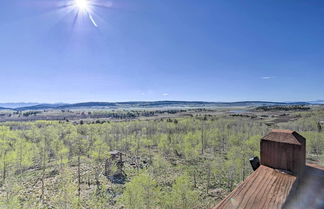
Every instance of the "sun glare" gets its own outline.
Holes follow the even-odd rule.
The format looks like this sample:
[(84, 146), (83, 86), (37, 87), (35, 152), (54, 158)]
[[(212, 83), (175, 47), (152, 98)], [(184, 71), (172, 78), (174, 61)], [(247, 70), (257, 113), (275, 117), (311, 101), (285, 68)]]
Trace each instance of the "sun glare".
[(85, 12), (83, 11), (88, 11), (90, 6), (89, 4), (89, 0), (74, 0), (74, 4), (76, 8), (80, 11)]
[(95, 13), (93, 6), (95, 2), (95, 0), (71, 0), (69, 1), (74, 3), (70, 4), (73, 8), (73, 9), (76, 13), (76, 17), (81, 16), (86, 17), (86, 15), (95, 27), (99, 27), (98, 26), (96, 22), (93, 17), (94, 11)]

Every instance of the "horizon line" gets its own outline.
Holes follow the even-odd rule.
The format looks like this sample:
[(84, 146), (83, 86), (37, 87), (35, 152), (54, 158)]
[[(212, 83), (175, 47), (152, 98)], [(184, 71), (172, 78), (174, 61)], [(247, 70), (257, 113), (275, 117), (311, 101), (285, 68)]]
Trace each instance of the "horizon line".
[(324, 99), (318, 99), (314, 100), (299, 100), (291, 101), (271, 100), (244, 100), (224, 101), (218, 101), (198, 100), (135, 100), (115, 101), (91, 101), (93, 100), (74, 102), (25, 102), (27, 101), (21, 102), (0, 102), (0, 104), (70, 104), (89, 103), (119, 103), (138, 102), (201, 102), (220, 103), (228, 103), (247, 102), (271, 102), (282, 103), (286, 103), (309, 102), (324, 102)]

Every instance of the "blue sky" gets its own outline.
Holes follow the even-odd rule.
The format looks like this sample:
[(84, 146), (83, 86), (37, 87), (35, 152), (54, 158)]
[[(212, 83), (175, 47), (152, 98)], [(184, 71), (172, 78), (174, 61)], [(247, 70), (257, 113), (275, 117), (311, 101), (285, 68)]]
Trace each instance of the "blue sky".
[(217, 101), (260, 100), (285, 101), (300, 101), (324, 99), (324, 1), (318, 0), (200, 0), (96, 0), (101, 6), (92, 7), (91, 14), (98, 27), (93, 24), (88, 15), (79, 15), (76, 19), (76, 10), (64, 6), (70, 0), (0, 0), (0, 52), (1, 62), (0, 102), (51, 102), (117, 101), (152, 100), (194, 100)]

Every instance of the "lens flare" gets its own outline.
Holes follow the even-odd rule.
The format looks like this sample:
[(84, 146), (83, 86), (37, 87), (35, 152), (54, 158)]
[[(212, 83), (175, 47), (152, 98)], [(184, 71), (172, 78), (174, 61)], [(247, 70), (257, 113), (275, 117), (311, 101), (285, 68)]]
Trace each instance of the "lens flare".
[(88, 16), (88, 17), (92, 23), (95, 27), (99, 27), (98, 26), (94, 19), (92, 15), (93, 10), (92, 5), (93, 2), (90, 2), (90, 0), (73, 0), (73, 7), (77, 10), (78, 14), (79, 16), (79, 14)]

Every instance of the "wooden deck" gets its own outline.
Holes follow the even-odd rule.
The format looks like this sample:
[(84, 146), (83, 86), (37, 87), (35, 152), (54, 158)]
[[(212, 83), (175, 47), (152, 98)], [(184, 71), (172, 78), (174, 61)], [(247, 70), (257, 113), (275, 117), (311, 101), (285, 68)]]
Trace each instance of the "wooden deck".
[(324, 168), (319, 166), (311, 165), (306, 166), (305, 173), (300, 179), (296, 180), (296, 176), (291, 175), (269, 167), (262, 165), (254, 172), (232, 192), (213, 209), (271, 209), (288, 208), (286, 209), (309, 208), (320, 209), (324, 208)]
[(253, 173), (220, 203), (213, 209), (245, 209), (258, 208), (262, 209), (271, 208), (281, 208), (288, 195), (291, 188), (296, 179), (296, 177), (262, 165)]

